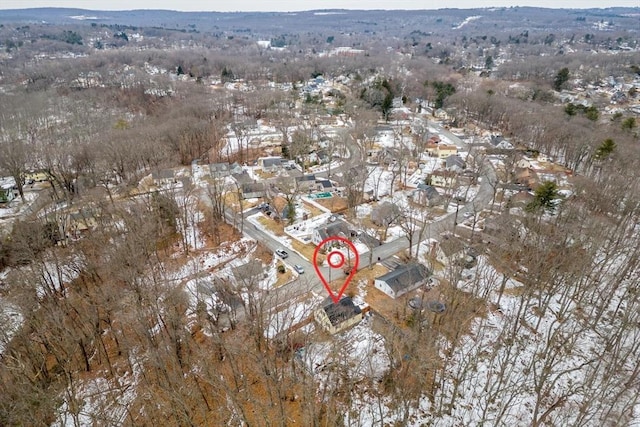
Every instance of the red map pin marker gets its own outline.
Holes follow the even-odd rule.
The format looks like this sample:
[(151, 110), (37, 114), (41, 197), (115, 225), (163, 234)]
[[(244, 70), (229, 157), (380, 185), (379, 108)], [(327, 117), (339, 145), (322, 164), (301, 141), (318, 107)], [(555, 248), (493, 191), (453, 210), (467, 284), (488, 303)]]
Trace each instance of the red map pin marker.
[[(359, 254), (352, 242), (345, 238), (337, 236), (333, 236), (323, 240), (315, 249), (313, 257), (313, 263), (316, 273), (322, 282), (329, 295), (332, 299), (334, 303), (338, 302), (355, 274), (359, 263)], [(351, 268), (346, 277), (344, 283), (337, 294), (330, 288), (329, 283), (323, 275), (318, 265), (317, 258), (319, 251), (324, 247), (333, 242), (346, 246), (349, 252), (354, 254), (354, 261), (350, 264)], [(338, 269), (343, 269), (346, 261), (344, 253), (338, 250), (334, 249), (327, 254), (327, 261), (329, 268)]]

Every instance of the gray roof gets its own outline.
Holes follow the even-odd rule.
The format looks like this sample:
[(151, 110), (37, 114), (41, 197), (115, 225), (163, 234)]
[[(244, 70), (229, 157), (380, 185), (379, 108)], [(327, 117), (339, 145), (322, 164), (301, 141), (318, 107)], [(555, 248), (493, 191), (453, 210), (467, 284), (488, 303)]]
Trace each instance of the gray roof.
[(246, 183), (241, 186), (242, 193), (255, 193), (264, 192), (266, 188), (265, 184), (261, 182), (252, 182), (250, 183)]
[(436, 199), (441, 196), (440, 195), (436, 188), (430, 185), (424, 184), (419, 184), (416, 191), (423, 192), (427, 200), (432, 200)]
[(456, 237), (445, 236), (439, 243), (440, 247), (443, 252), (447, 257), (460, 253), (465, 250), (465, 244), (461, 240)]
[(322, 240), (331, 237), (343, 235), (343, 237), (349, 237), (350, 233), (347, 223), (343, 221), (337, 220), (338, 221), (328, 223), (324, 226), (317, 229), (317, 230)]
[(501, 142), (505, 141), (504, 137), (503, 137), (500, 135), (492, 135), (489, 140), (489, 143), (494, 146), (496, 146), (500, 144)]
[(261, 159), (263, 167), (277, 167), (281, 166), (282, 162), (282, 158), (278, 157), (267, 157)]
[(331, 298), (327, 298), (324, 303), (323, 308), (332, 325), (336, 326), (356, 316), (362, 312), (360, 308), (354, 304), (351, 298), (347, 297), (344, 297), (335, 304)]
[(225, 174), (229, 173), (230, 169), (230, 165), (226, 163), (215, 163), (209, 165), (210, 171), (213, 174)]
[(400, 266), (394, 270), (387, 273), (375, 279), (386, 282), (389, 287), (396, 293), (400, 293), (405, 289), (411, 287), (417, 283), (422, 281), (429, 277), (431, 273), (427, 267), (421, 264), (412, 263)]
[(465, 163), (463, 159), (458, 155), (451, 155), (446, 158), (445, 162), (446, 168), (451, 168), (456, 167), (462, 169), (465, 167)]
[(332, 188), (332, 184), (331, 184), (330, 180), (320, 180), (316, 181), (325, 189)]
[(316, 180), (316, 178), (314, 174), (309, 174), (311, 175), (303, 175), (295, 178), (296, 182), (300, 183), (301, 182), (313, 181), (314, 183)]
[(252, 183), (253, 181), (251, 177), (249, 176), (247, 172), (243, 172), (241, 173), (232, 175), (233, 179), (239, 184), (245, 184)]
[(371, 218), (373, 222), (377, 224), (388, 225), (390, 224), (400, 216), (401, 212), (399, 207), (395, 204), (388, 202), (384, 202), (372, 209)]
[(232, 268), (232, 272), (236, 280), (246, 285), (251, 284), (257, 284), (256, 278), (262, 277), (264, 273), (264, 269), (261, 260), (255, 259), (243, 265), (237, 266), (239, 267)]

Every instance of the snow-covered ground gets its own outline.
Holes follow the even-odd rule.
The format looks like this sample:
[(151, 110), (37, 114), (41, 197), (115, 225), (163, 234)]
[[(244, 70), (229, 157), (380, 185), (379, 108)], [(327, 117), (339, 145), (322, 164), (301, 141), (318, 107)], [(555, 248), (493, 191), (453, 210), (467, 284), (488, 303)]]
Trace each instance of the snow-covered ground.
[(74, 387), (68, 387), (61, 395), (62, 403), (56, 414), (56, 420), (51, 427), (72, 427), (96, 425), (122, 425), (127, 424), (127, 419), (130, 415), (129, 411), (136, 396), (137, 386), (142, 370), (141, 361), (136, 360), (136, 352), (132, 350), (130, 357), (134, 371), (126, 373), (110, 380), (99, 376), (91, 379), (74, 381)]
[(19, 215), (25, 210), (29, 208), (30, 204), (38, 197), (39, 193), (37, 192), (30, 191), (24, 193), (25, 197), (25, 203), (19, 196), (12, 201), (7, 205), (0, 207), (0, 221), (8, 219)]
[(370, 172), (365, 182), (364, 187), (364, 192), (372, 192), (374, 197), (382, 197), (390, 194), (393, 181), (393, 173), (385, 168), (379, 167), (368, 167)]
[(18, 329), (22, 324), (24, 319), (22, 314), (18, 308), (5, 299), (0, 298), (0, 355), (3, 353), (6, 346), (15, 334)]
[(308, 371), (316, 376), (320, 382), (331, 381), (331, 377), (340, 370), (339, 366), (342, 366), (349, 371), (352, 380), (356, 381), (360, 379), (367, 378), (375, 380), (381, 378), (389, 368), (389, 361), (384, 346), (384, 338), (371, 329), (371, 318), (366, 315), (362, 322), (344, 332), (334, 335), (330, 341), (314, 343), (307, 346), (297, 353), (298, 360), (305, 365)]
[(279, 333), (284, 333), (293, 327), (304, 321), (312, 315), (314, 311), (325, 297), (312, 294), (310, 297), (302, 301), (287, 305), (286, 308), (280, 311), (275, 311), (269, 314), (267, 326), (264, 332), (265, 337), (272, 339), (276, 337)]

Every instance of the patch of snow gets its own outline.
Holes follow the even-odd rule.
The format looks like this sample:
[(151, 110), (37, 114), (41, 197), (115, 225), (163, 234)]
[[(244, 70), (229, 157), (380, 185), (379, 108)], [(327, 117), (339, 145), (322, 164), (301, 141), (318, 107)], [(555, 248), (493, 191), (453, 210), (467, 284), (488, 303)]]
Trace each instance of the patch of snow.
[(0, 297), (0, 356), (4, 351), (4, 350), (24, 321), (24, 318), (18, 307), (6, 300)]

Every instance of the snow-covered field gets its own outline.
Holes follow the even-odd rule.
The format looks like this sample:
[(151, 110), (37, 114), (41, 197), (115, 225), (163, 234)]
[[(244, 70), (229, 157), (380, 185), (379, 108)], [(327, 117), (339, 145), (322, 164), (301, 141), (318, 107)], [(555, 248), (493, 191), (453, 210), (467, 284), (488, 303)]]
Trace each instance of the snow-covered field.
[(373, 168), (369, 167), (370, 172), (365, 182), (364, 187), (364, 192), (372, 192), (374, 197), (382, 197), (391, 194), (391, 191), (393, 183), (393, 173), (385, 168), (379, 167)]
[(329, 341), (310, 344), (297, 354), (298, 360), (304, 364), (309, 372), (317, 376), (319, 381), (331, 381), (331, 377), (339, 370), (338, 366), (343, 365), (352, 375), (351, 379), (357, 381), (364, 378), (379, 379), (389, 368), (389, 361), (384, 348), (384, 338), (371, 329), (371, 318), (366, 315), (362, 322), (342, 333), (336, 335)]

